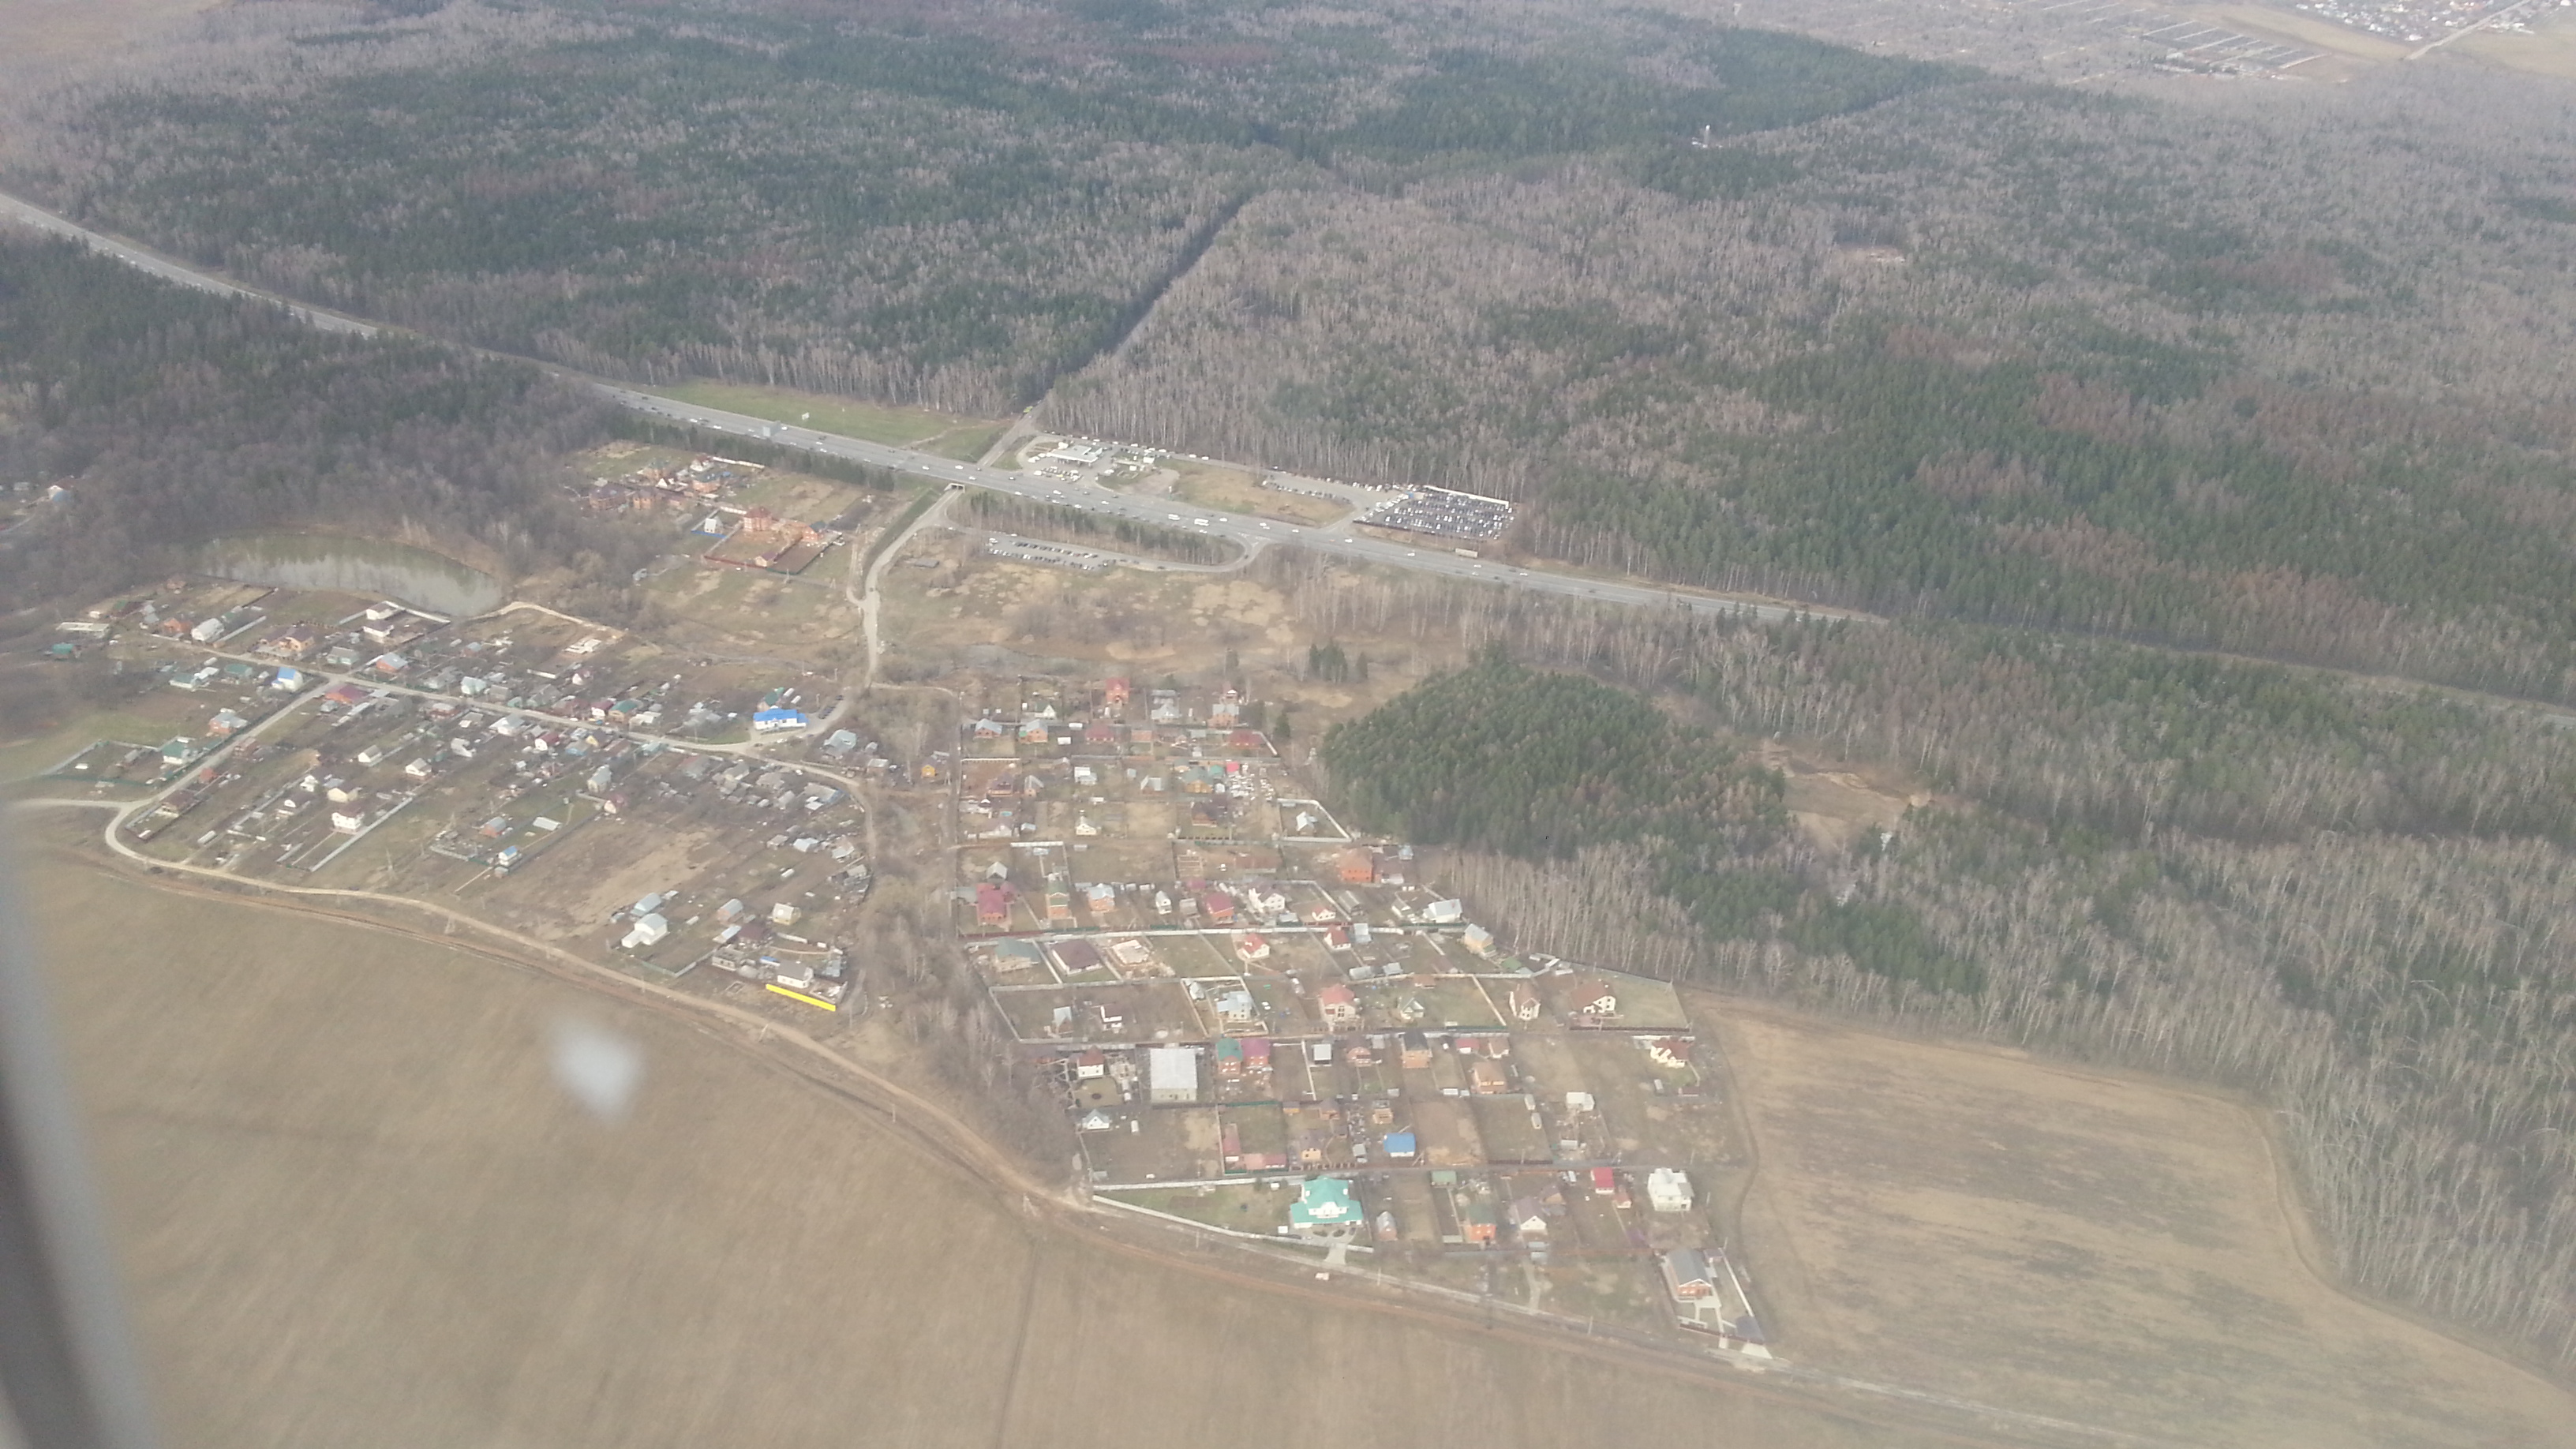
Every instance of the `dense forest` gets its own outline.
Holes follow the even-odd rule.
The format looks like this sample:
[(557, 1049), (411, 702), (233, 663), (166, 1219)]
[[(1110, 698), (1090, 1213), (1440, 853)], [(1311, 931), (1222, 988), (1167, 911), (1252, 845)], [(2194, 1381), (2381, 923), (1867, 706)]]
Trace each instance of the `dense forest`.
[(2159, 102), (1985, 81), (1918, 88), (1865, 111), (1717, 145), (1616, 146), (1509, 166), (1421, 174), (1401, 186), (1272, 192), (1255, 200), (1119, 351), (1057, 388), (1047, 414), (1094, 434), (1169, 436), (1192, 450), (1365, 480), (1431, 482), (1514, 496), (1531, 508), (1517, 541), (1540, 556), (1878, 612), (1946, 616), (2324, 663), (2552, 699), (2574, 698), (2576, 408), (2563, 358), (2576, 230), (2533, 202), (2576, 176), (2576, 108), (2537, 87), (2508, 128), (2491, 92), (2517, 83), (2428, 72), (2352, 94), (2241, 93)]
[(350, 526), (380, 537), (406, 531), (475, 542), (524, 572), (618, 554), (630, 541), (578, 517), (561, 485), (565, 454), (604, 435), (603, 406), (524, 365), (476, 359), (443, 344), (318, 333), (276, 307), (182, 290), (63, 241), (0, 232), (0, 477), (67, 490), (0, 538), (0, 609), (99, 593), (170, 569), (183, 546), (218, 534), (286, 523)]
[[(2563, 1370), (2576, 1359), (2576, 1106), (2564, 1064), (2576, 1050), (2576, 986), (2565, 925), (2576, 913), (2576, 734), (2537, 714), (2297, 670), (1949, 624), (1731, 624), (1376, 576), (1285, 553), (1257, 564), (1322, 629), (1519, 655), (1476, 660), (1332, 734), (1319, 751), (1350, 803), (1449, 847), (1442, 872), (1529, 946), (1884, 1020), (2223, 1083), (2272, 1101), (2346, 1273), (2367, 1289), (2505, 1334)], [(1843, 761), (1905, 770), (1936, 796), (1889, 837), (1834, 850), (1794, 832), (1741, 832), (1709, 851), (1664, 803), (1741, 789), (1726, 739), (1785, 738)], [(1596, 743), (1623, 743), (1657, 771), (1697, 758), (1658, 795), (1591, 785)], [(1511, 828), (1509, 799), (1580, 800), (1555, 832)], [(1542, 665), (1648, 692), (1718, 736), (1706, 740), (1606, 684), (1528, 672)], [(1508, 741), (1516, 765), (1484, 781), (1474, 759), (1485, 741)]]
[(293, 293), (483, 345), (647, 381), (700, 374), (991, 413), (1033, 402), (1067, 428), (1370, 481), (1455, 483), (1529, 504), (1517, 543), (1548, 557), (1826, 603), (2319, 662), (2537, 698), (2576, 699), (2576, 406), (2561, 358), (2576, 230), (2550, 201), (2576, 179), (2576, 107), (2542, 84), (2427, 65), (2351, 87), (2117, 94), (2058, 88), (1643, 9), (1499, 6), (1465, 24), (1405, 6), (1332, 10), (1224, 4), (996, 4), (820, 21), (787, 6), (423, 6), (208, 20), (205, 44), (156, 68), (97, 76), (29, 103), (0, 172), (60, 208)]
[[(1256, 9), (1089, 5), (1037, 13), (995, 3), (940, 17), (829, 23), (717, 4), (636, 11), (445, 6), (428, 15), (352, 11), (337, 24), (284, 30), (249, 18), (210, 21), (208, 43), (145, 75), (110, 75), (29, 107), (6, 178), (89, 223), (129, 232), (290, 293), (485, 345), (648, 381), (701, 374), (991, 413), (1023, 404), (1124, 336), (1256, 194), (1364, 174), (1804, 123), (1952, 78), (1949, 71), (1773, 35), (1621, 19), (1592, 28), (1619, 42), (1529, 55), (1445, 43), (1456, 27), (1397, 8), (1333, 28)], [(1626, 52), (1653, 54), (1688, 78), (1649, 82)]]

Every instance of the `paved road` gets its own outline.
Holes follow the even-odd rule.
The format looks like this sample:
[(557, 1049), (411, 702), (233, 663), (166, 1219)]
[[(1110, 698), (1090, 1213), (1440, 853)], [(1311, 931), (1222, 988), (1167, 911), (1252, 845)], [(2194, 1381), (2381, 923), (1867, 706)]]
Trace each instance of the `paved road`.
[(661, 419), (941, 481), (1237, 542), (1251, 552), (1275, 544), (1293, 544), (1322, 553), (1514, 588), (1623, 604), (1687, 608), (1700, 613), (1748, 615), (1774, 621), (1804, 614), (1855, 617), (1835, 611), (1767, 603), (1588, 578), (1458, 555), (1454, 546), (1426, 538), (1418, 542), (1397, 542), (1362, 534), (1347, 524), (1314, 527), (1264, 520), (1157, 499), (1138, 498), (1085, 481), (1047, 479), (680, 402), (602, 382), (582, 380), (623, 407)]
[[(553, 374), (592, 389), (622, 407), (666, 420), (924, 477), (1235, 541), (1250, 551), (1288, 542), (1326, 554), (1537, 592), (1630, 605), (1676, 607), (1711, 615), (1749, 615), (1770, 621), (1800, 616), (1864, 617), (1827, 609), (1768, 603), (1534, 570), (1457, 555), (1454, 545), (1426, 538), (1416, 542), (1396, 542), (1359, 533), (1346, 524), (1316, 528), (1173, 505), (1169, 500), (1138, 499), (1085, 481), (1061, 482), (685, 403), (549, 367)], [(51, 233), (79, 239), (95, 250), (173, 283), (217, 294), (266, 300), (325, 330), (371, 337), (381, 329), (374, 324), (273, 296), (223, 280), (123, 240), (95, 232), (20, 199), (0, 194), (0, 216)]]
[[(1250, 519), (1224, 512), (1175, 509), (1167, 500), (1138, 499), (1086, 482), (1059, 482), (718, 410), (696, 407), (556, 369), (548, 369), (633, 410), (722, 432), (870, 464), (966, 487), (975, 487), (1237, 540), (1249, 549), (1288, 542), (1327, 554), (1556, 595), (1636, 606), (1683, 608), (1698, 614), (1750, 616), (1771, 621), (1803, 616), (1881, 621), (1869, 615), (1812, 606), (1759, 602), (1511, 566), (1500, 562), (1462, 557), (1432, 540), (1403, 544), (1359, 533), (1346, 523), (1320, 528)], [(22, 200), (0, 193), (0, 217), (80, 240), (104, 254), (181, 285), (215, 293), (269, 300), (319, 328), (372, 337), (376, 325), (260, 293), (198, 271), (121, 240), (89, 230)], [(2576, 728), (2576, 713), (2523, 700), (2446, 689), (2445, 694), (2499, 708), (2529, 710), (2559, 728)], [(2351, 678), (2346, 670), (2320, 671)]]

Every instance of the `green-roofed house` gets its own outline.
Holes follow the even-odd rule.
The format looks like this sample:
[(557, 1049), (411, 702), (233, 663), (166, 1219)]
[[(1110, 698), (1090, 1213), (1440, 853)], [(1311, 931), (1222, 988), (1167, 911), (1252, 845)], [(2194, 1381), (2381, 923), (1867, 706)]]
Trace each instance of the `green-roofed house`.
[(1289, 1208), (1290, 1226), (1297, 1231), (1311, 1233), (1353, 1229), (1363, 1222), (1363, 1209), (1351, 1196), (1350, 1185), (1346, 1180), (1332, 1177), (1318, 1177), (1306, 1181), (1297, 1200)]

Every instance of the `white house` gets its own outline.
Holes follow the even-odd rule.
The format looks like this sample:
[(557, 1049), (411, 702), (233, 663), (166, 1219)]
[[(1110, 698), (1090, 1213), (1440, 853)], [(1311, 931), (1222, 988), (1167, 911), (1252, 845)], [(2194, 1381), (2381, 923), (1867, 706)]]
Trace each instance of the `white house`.
[(1651, 1170), (1646, 1178), (1649, 1203), (1653, 1211), (1665, 1213), (1687, 1212), (1693, 1207), (1694, 1195), (1691, 1181), (1683, 1170), (1665, 1167)]

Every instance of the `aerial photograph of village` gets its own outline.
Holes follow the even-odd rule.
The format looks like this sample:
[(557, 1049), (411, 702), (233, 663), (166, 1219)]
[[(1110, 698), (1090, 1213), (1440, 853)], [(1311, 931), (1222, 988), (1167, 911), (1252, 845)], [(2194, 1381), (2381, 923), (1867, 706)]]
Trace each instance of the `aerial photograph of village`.
[(1670, 0), (1318, 6), (1235, 0), (965, 0), (951, 6), (553, 0), (0, 0), (0, 1447), (334, 1449), (347, 1445), (1550, 1445), (1638, 1438), (1805, 1449), (2576, 1448), (2576, 372), (2576, 4), (2568, 0)]

